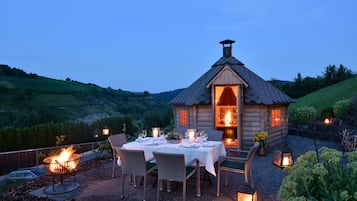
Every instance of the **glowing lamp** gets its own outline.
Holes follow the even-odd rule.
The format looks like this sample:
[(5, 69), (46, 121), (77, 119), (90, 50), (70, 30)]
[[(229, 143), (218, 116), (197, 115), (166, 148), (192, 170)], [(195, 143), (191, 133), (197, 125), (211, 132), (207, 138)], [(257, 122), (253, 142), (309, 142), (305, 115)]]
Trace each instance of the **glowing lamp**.
[(240, 185), (238, 189), (237, 198), (238, 201), (257, 201), (257, 192), (255, 188), (251, 187), (247, 184), (243, 185)]
[(109, 128), (105, 127), (102, 129), (102, 135), (106, 136), (110, 134), (110, 132)]
[(188, 137), (190, 143), (193, 143), (195, 138), (195, 133), (196, 129), (187, 129)]
[(331, 118), (325, 118), (324, 120), (324, 124), (331, 124), (332, 122)]
[(154, 140), (157, 140), (159, 136), (160, 128), (158, 127), (153, 127), (152, 129), (152, 133)]
[(276, 148), (274, 153), (273, 160), (273, 164), (282, 169), (286, 167), (292, 166), (293, 164), (292, 152), (290, 148), (286, 145), (288, 144), (284, 144)]

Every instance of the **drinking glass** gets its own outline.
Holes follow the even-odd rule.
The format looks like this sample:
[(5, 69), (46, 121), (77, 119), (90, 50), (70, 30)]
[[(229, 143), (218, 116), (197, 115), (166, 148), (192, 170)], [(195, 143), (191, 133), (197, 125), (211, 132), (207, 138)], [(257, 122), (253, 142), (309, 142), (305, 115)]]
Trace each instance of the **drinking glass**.
[(208, 135), (203, 131), (201, 131), (200, 136), (201, 134), (201, 138), (203, 142), (206, 142), (208, 138)]

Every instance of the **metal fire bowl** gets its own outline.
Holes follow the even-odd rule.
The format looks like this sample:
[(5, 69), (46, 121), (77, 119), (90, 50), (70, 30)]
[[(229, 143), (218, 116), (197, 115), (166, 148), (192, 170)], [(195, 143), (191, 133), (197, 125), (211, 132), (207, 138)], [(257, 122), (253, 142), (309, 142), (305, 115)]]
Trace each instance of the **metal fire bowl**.
[(52, 162), (52, 157), (48, 157), (43, 160), (45, 167), (49, 173), (56, 175), (62, 175), (71, 173), (76, 171), (78, 167), (80, 160), (80, 154), (72, 154), (71, 158), (67, 161), (63, 162)]

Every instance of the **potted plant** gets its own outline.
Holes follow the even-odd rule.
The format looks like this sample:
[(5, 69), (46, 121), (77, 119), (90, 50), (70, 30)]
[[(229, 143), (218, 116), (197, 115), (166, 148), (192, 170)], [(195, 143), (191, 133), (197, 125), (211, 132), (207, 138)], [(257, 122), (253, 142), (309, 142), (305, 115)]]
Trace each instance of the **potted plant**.
[(262, 132), (258, 132), (254, 134), (253, 142), (256, 143), (254, 142), (258, 142), (260, 143), (260, 147), (258, 151), (258, 154), (261, 155), (266, 155), (266, 150), (268, 146), (268, 142), (267, 139), (268, 133), (264, 131), (260, 131)]

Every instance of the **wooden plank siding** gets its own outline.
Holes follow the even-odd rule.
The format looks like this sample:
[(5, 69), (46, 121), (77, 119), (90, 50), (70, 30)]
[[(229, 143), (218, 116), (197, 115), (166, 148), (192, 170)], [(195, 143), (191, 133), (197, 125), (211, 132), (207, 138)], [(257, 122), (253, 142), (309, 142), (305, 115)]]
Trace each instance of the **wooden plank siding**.
[[(282, 142), (282, 136), (287, 135), (288, 129), (288, 105), (276, 105), (272, 106), (260, 105), (250, 105), (244, 104), (241, 122), (243, 123), (237, 127), (241, 126), (242, 132), (239, 148), (247, 150), (253, 145), (253, 137), (256, 132), (264, 131), (268, 132), (268, 142), (271, 147), (277, 144)], [(214, 112), (211, 105), (180, 106), (176, 105), (174, 108), (174, 112), (175, 128), (183, 130), (189, 128), (195, 128), (199, 130), (206, 130), (215, 129), (214, 126)], [(271, 127), (271, 109), (281, 109), (281, 126)], [(179, 125), (180, 120), (179, 113), (180, 109), (184, 109), (188, 110), (188, 127), (183, 127)]]
[(197, 116), (197, 129), (200, 130), (210, 130), (214, 129), (214, 117), (212, 107), (211, 105), (199, 105), (197, 111), (198, 111)]
[(261, 105), (243, 105), (242, 126), (242, 130), (243, 132), (241, 142), (242, 143), (240, 147), (243, 149), (249, 149), (253, 144), (253, 138), (255, 133), (261, 131), (261, 123), (263, 118), (264, 120), (264, 116), (261, 115), (265, 113)]

